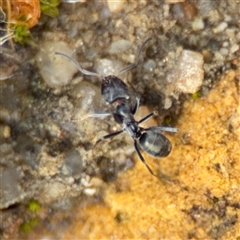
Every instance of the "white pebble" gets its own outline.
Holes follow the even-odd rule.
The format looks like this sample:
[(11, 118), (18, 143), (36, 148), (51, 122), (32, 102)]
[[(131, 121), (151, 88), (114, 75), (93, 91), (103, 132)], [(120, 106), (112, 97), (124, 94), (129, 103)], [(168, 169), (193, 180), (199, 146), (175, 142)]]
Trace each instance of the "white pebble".
[(183, 50), (176, 64), (175, 65), (167, 75), (166, 78), (169, 83), (172, 83), (175, 88), (179, 91), (186, 93), (193, 93), (197, 92), (202, 84), (203, 78), (204, 78), (203, 61), (203, 56), (199, 53), (187, 50)]
[(111, 13), (117, 13), (121, 11), (124, 7), (124, 6), (126, 3), (127, 5), (126, 0), (108, 0), (107, 3), (108, 1), (108, 6)]
[(96, 194), (96, 189), (94, 188), (86, 188), (85, 190), (84, 188), (84, 193), (89, 196), (94, 196), (92, 195)]
[(233, 21), (232, 20), (232, 17), (229, 15), (225, 15), (224, 17), (224, 21), (229, 22)]
[(132, 47), (133, 43), (130, 41), (124, 39), (120, 39), (122, 40), (119, 40), (115, 42), (112, 43), (109, 48), (109, 53), (111, 54), (115, 54), (126, 51), (127, 50)]
[(36, 59), (38, 67), (43, 78), (49, 86), (54, 87), (61, 87), (62, 85), (66, 85), (71, 81), (72, 77), (78, 70), (75, 65), (71, 61), (64, 57), (59, 55), (56, 55), (55, 52), (61, 52), (66, 54), (70, 56), (72, 55), (72, 51), (66, 43), (61, 41), (57, 42), (52, 41), (52, 42), (48, 41), (48, 42), (43, 43), (39, 52), (36, 56)]
[(168, 4), (164, 4), (163, 7), (163, 13), (164, 17), (167, 17), (165, 18), (169, 17), (170, 5)]
[(230, 53), (229, 52), (227, 48), (221, 48), (220, 51), (221, 54), (225, 56), (226, 56)]
[(227, 27), (229, 25), (225, 22), (221, 22), (218, 26), (213, 29), (213, 33), (215, 33), (215, 34), (223, 32)]
[(222, 45), (222, 47), (226, 47), (225, 48), (229, 46), (229, 42), (228, 41), (224, 41)]
[(144, 65), (144, 69), (145, 69), (150, 72), (151, 72), (156, 68), (156, 64), (155, 61), (154, 61), (150, 59), (150, 60), (147, 61)]
[(68, 177), (67, 179), (66, 177), (66, 182), (71, 185), (72, 184), (74, 183), (74, 178), (72, 177)]
[(184, 0), (165, 0), (165, 3), (168, 4), (174, 4), (186, 1)]
[(164, 105), (164, 109), (169, 109), (172, 105), (172, 100), (169, 98), (165, 98)]
[(121, 63), (117, 61), (106, 59), (99, 59), (101, 60), (97, 61), (95, 68), (97, 73), (102, 76), (113, 75), (117, 75), (119, 71), (123, 68)]
[(239, 45), (235, 44), (230, 48), (230, 52), (233, 53), (234, 53), (239, 50)]
[(192, 27), (193, 31), (198, 31), (204, 29), (204, 23), (202, 19), (203, 18), (195, 18), (195, 19), (192, 23)]

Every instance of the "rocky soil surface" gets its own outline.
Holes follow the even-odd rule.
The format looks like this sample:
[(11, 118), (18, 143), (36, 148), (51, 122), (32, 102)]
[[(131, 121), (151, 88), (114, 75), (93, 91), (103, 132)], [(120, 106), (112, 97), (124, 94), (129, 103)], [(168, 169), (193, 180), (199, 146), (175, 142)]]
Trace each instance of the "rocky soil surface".
[[(239, 85), (240, 77), (240, 2), (233, 0), (209, 1), (172, 1), (168, 0), (130, 1), (97, 1), (63, 2), (60, 7), (60, 15), (53, 19), (45, 17), (31, 30), (38, 47), (17, 46), (13, 52), (6, 43), (1, 47), (0, 110), (0, 199), (1, 217), (0, 236), (4, 239), (62, 239), (73, 238), (96, 239), (124, 238), (145, 239), (234, 239), (240, 238), (240, 182), (239, 178), (240, 168), (240, 123)], [(104, 141), (95, 146), (96, 141), (103, 136), (122, 128), (110, 117), (92, 117), (97, 113), (113, 113), (114, 107), (104, 102), (101, 92), (101, 78), (80, 73), (72, 61), (56, 54), (57, 51), (67, 54), (77, 61), (82, 68), (102, 76), (117, 75), (127, 83), (134, 97), (139, 96), (141, 100), (136, 119), (140, 119), (152, 111), (158, 110), (158, 116), (146, 122), (144, 127), (159, 125), (177, 127), (179, 133), (163, 133), (172, 143), (172, 153), (161, 161), (144, 153), (147, 162), (160, 178), (153, 177), (141, 162), (134, 150), (133, 141), (127, 133)], [(143, 47), (137, 67), (120, 75), (121, 70), (135, 62), (140, 48), (147, 38), (152, 39)]]

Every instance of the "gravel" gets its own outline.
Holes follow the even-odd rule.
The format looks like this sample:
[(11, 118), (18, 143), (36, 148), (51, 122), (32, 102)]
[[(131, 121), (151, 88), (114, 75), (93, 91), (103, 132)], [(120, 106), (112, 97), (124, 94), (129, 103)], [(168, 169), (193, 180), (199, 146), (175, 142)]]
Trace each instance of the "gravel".
[[(201, 92), (207, 94), (217, 80), (222, 71), (232, 68), (232, 60), (239, 58), (239, 46), (240, 42), (239, 25), (240, 6), (238, 1), (196, 1), (154, 1), (128, 1), (128, 5), (120, 1), (87, 1), (83, 3), (62, 3), (59, 17), (51, 20), (43, 18), (39, 24), (39, 29), (32, 32), (38, 43), (38, 49), (24, 48), (24, 55), (18, 47), (15, 54), (22, 60), (20, 69), (17, 59), (8, 59), (8, 63), (4, 70), (0, 88), (0, 101), (1, 139), (1, 147), (6, 150), (0, 152), (1, 156), (3, 196), (1, 200), (1, 208), (7, 208), (16, 203), (21, 203), (32, 197), (37, 198), (43, 203), (57, 201), (79, 196), (85, 191), (88, 195), (98, 194), (102, 183), (102, 179), (114, 179), (118, 172), (130, 163), (134, 149), (128, 135), (124, 134), (112, 140), (102, 142), (99, 146), (93, 147), (98, 138), (120, 128), (112, 118), (91, 118), (90, 114), (110, 112), (114, 109), (105, 104), (101, 95), (101, 79), (81, 75), (73, 63), (64, 57), (55, 55), (56, 51), (62, 52), (74, 58), (83, 68), (101, 75), (118, 74), (120, 70), (134, 62), (141, 44), (148, 38), (153, 38), (143, 49), (138, 67), (119, 77), (127, 80), (141, 98), (141, 104), (149, 107), (149, 111), (156, 110), (160, 113), (157, 119), (159, 125), (168, 116), (176, 120), (183, 104), (183, 99), (187, 98), (189, 93)], [(99, 161), (104, 158), (107, 163), (114, 161), (116, 171), (111, 170), (108, 177), (105, 171), (99, 170)], [(90, 181), (90, 175), (100, 180), (92, 183), (90, 187), (83, 184)], [(5, 50), (1, 53), (6, 57)]]

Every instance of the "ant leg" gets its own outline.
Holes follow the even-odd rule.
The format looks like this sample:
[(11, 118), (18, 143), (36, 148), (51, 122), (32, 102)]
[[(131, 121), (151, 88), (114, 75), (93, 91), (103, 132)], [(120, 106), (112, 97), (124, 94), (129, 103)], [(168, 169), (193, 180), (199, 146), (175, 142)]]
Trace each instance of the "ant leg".
[(138, 97), (136, 97), (136, 103), (133, 109), (132, 110), (132, 114), (134, 115), (137, 111), (139, 107), (140, 103), (140, 98)]
[(147, 168), (151, 174), (159, 179), (160, 179), (165, 182), (169, 184), (174, 184), (179, 182), (177, 181), (173, 181), (166, 175), (161, 172), (159, 172), (159, 175), (154, 174), (152, 170), (148, 165), (142, 155), (138, 147), (137, 142), (138, 141), (134, 140), (134, 145), (135, 149), (138, 154), (138, 155), (143, 163)]
[(148, 43), (146, 42), (148, 42), (153, 38), (148, 38), (148, 39), (144, 41), (144, 42), (140, 48), (140, 51), (139, 49), (138, 53), (135, 63), (132, 64), (126, 67), (119, 72), (119, 74), (124, 73), (122, 72), (128, 71), (134, 68), (136, 68), (139, 62), (140, 55), (144, 46)]
[(169, 132), (176, 132), (179, 130), (177, 128), (171, 127), (157, 126), (152, 126), (154, 127), (150, 127), (144, 130), (147, 130), (145, 131), (152, 130), (157, 130)]
[(89, 117), (100, 118), (104, 118), (110, 116), (112, 116), (112, 113), (92, 113), (94, 114), (90, 114)]
[(120, 131), (115, 132), (104, 136), (97, 140), (97, 143), (96, 141), (95, 146), (100, 142), (104, 140), (118, 135), (122, 133), (124, 130), (120, 130)]
[(134, 141), (134, 146), (137, 153), (139, 157), (142, 162), (147, 168), (152, 175), (159, 178), (156, 174), (154, 174), (152, 170), (148, 165), (141, 153), (138, 147), (137, 141), (135, 139)]
[(91, 114), (88, 114), (78, 119), (71, 119), (71, 121), (76, 122), (85, 120), (85, 119), (93, 117), (98, 118), (104, 118), (110, 116), (112, 116), (112, 113), (95, 113)]
[(157, 115), (157, 113), (158, 112), (154, 111), (152, 112), (143, 118), (139, 121), (138, 120), (138, 124), (142, 123), (142, 122), (146, 121), (150, 118)]

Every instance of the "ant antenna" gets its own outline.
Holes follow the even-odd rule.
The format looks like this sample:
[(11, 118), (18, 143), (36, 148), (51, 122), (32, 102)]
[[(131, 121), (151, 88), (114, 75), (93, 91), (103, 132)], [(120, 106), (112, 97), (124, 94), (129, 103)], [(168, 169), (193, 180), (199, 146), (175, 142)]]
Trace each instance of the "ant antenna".
[(140, 48), (138, 52), (138, 53), (135, 63), (132, 64), (126, 67), (119, 72), (119, 74), (124, 73), (122, 72), (128, 71), (137, 67), (138, 63), (139, 63), (140, 55), (144, 46), (151, 40), (152, 40), (152, 38), (148, 38), (148, 39), (144, 41), (144, 42)]
[[(56, 55), (60, 55), (65, 57), (72, 61), (81, 73), (85, 75), (94, 76), (101, 78), (101, 76), (99, 74), (92, 72), (89, 71), (84, 69), (78, 64), (76, 60), (73, 59), (73, 58), (66, 54), (61, 52), (55, 52)], [(152, 38), (148, 38), (148, 39), (144, 41), (144, 42), (140, 48), (138, 52), (138, 54), (135, 63), (132, 64), (126, 67), (119, 72), (119, 74), (124, 73), (122, 72), (128, 71), (132, 69), (137, 67), (138, 63), (139, 63), (140, 55), (144, 46), (151, 40), (152, 40)]]
[(84, 69), (78, 64), (76, 60), (75, 60), (68, 55), (60, 52), (55, 52), (56, 55), (60, 55), (65, 57), (72, 61), (81, 73), (85, 75), (94, 76), (101, 78), (102, 77), (98, 74), (93, 72), (88, 71)]

